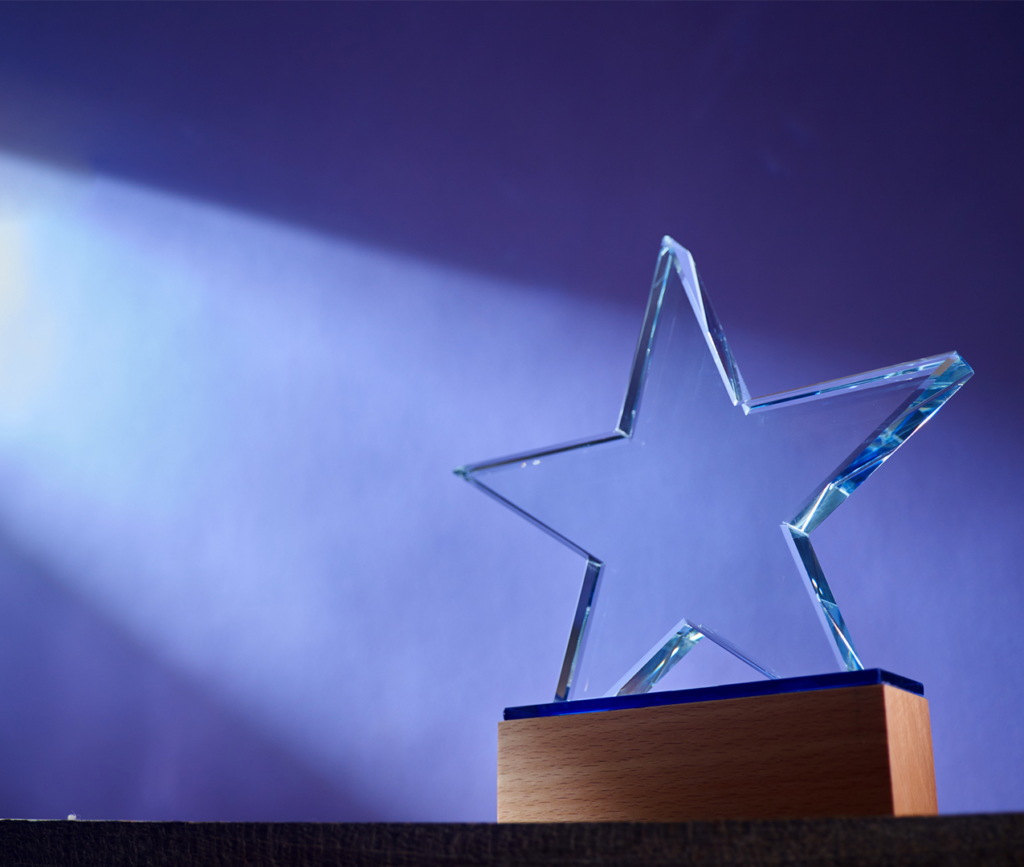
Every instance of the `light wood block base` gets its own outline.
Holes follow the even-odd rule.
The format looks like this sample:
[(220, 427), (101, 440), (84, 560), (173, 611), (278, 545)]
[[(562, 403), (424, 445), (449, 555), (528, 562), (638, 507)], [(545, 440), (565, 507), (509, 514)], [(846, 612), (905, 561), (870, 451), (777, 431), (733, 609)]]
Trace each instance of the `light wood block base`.
[(879, 816), (936, 815), (937, 808), (928, 703), (924, 698), (884, 684), (499, 722), (498, 757), (498, 822), (676, 821), (844, 816)]

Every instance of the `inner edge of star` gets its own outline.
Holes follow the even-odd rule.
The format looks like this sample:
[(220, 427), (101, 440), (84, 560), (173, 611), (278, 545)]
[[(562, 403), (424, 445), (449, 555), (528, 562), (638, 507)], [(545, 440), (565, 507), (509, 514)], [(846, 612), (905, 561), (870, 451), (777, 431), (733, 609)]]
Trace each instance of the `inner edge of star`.
[[(612, 432), (455, 468), (456, 474), (586, 559), (587, 566), (555, 694), (555, 701), (569, 700), (575, 671), (584, 654), (590, 617), (604, 563), (594, 555), (503, 497), (475, 476), (483, 471), (630, 438), (639, 414), (657, 327), (672, 271), (678, 276), (732, 404), (747, 414), (769, 411), (842, 393), (922, 378), (920, 386), (807, 498), (794, 518), (779, 525), (825, 631), (840, 666), (852, 672), (864, 668), (809, 538), (811, 533), (953, 396), (973, 374), (973, 370), (955, 351), (752, 399), (699, 277), (691, 253), (666, 235), (663, 241), (617, 427)], [(708, 638), (765, 676), (777, 676), (710, 629), (683, 619), (623, 676), (608, 695), (646, 692), (668, 673), (700, 639)]]

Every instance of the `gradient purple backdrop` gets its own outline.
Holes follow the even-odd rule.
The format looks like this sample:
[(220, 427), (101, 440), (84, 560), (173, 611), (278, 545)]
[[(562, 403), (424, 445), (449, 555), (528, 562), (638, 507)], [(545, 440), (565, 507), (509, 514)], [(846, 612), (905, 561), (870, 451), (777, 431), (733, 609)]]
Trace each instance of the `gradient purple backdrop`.
[[(549, 698), (580, 570), (574, 559), (449, 476), (453, 465), (604, 430), (614, 421), (661, 236), (668, 232), (693, 252), (752, 391), (763, 393), (956, 348), (976, 370), (975, 380), (820, 533), (836, 553), (840, 581), (863, 589), (843, 605), (868, 662), (923, 680), (931, 702), (942, 810), (1024, 810), (1019, 548), (1021, 463), (1016, 378), (1024, 273), (1024, 9), (1016, 5), (400, 4), (3, 4), (0, 23), (0, 180), (25, 178), (27, 202), (68, 186), (33, 230), (29, 268), (87, 369), (37, 428), (0, 426), (0, 615), (3, 619), (0, 816), (174, 819), (492, 819), (495, 728), (502, 706)], [(140, 371), (96, 412), (73, 448), (59, 437), (127, 360)]]

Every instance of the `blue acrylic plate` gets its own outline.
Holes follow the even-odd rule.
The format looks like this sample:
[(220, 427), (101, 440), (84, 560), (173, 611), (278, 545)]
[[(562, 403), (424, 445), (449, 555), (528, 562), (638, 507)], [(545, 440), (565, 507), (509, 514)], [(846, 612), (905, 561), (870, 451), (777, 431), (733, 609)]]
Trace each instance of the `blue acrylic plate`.
[(506, 708), (504, 712), (504, 720), (523, 719), (700, 702), (880, 684), (887, 684), (918, 695), (925, 694), (922, 683), (879, 669), (864, 670), (732, 684), (696, 689), (658, 692)]

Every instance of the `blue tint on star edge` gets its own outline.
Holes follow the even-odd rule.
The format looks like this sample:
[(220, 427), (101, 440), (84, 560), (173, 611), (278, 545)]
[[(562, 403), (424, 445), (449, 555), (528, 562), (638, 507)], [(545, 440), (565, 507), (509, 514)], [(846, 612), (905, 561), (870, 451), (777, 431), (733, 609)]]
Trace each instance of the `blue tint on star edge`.
[(879, 669), (862, 670), (733, 684), (693, 689), (608, 697), (506, 708), (504, 712), (504, 720), (512, 720), (690, 703), (881, 684), (887, 684), (918, 695), (925, 694), (922, 683)]

